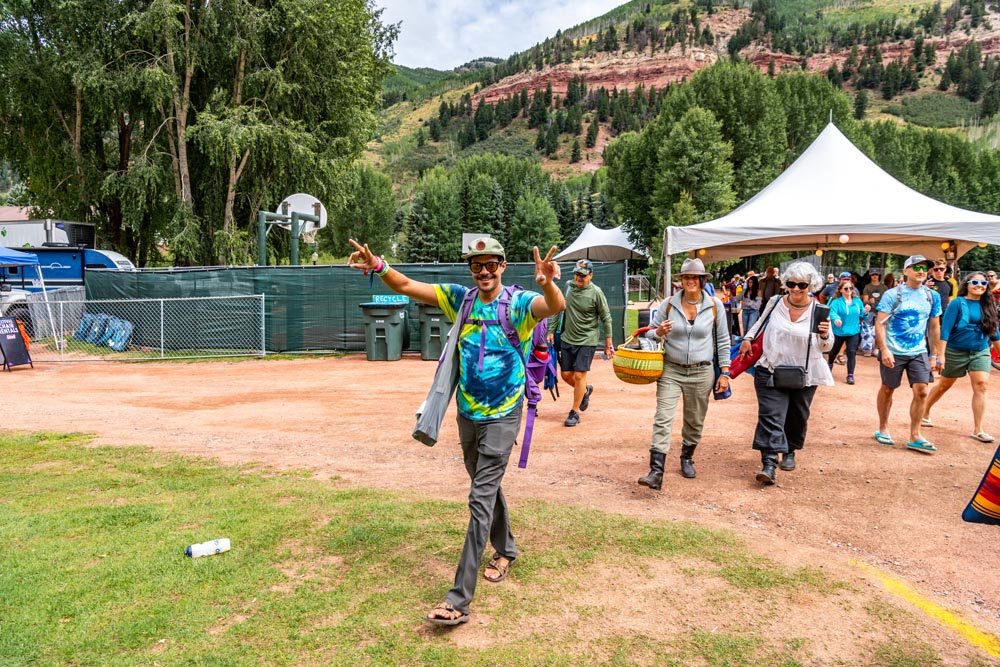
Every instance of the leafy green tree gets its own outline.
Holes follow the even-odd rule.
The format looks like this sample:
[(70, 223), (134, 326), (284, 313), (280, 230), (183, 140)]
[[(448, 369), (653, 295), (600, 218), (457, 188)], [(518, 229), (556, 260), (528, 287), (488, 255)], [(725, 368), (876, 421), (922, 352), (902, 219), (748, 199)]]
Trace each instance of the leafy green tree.
[(785, 163), (785, 116), (775, 83), (755, 68), (745, 64), (721, 61), (711, 67), (701, 70), (694, 75), (689, 84), (691, 92), (682, 92), (683, 86), (673, 86), (664, 101), (664, 108), (655, 124), (659, 126), (649, 137), (663, 134), (663, 126), (679, 119), (690, 106), (698, 105), (712, 112), (721, 123), (723, 138), (733, 146), (732, 158), (737, 196), (741, 200), (747, 199), (771, 182), (779, 174)]
[[(660, 166), (656, 174), (652, 203), (655, 210), (662, 211), (670, 210), (685, 192), (688, 196), (700, 220), (706, 220), (718, 217), (730, 211), (735, 204), (733, 169), (729, 160), (733, 148), (722, 136), (721, 125), (710, 111), (695, 106), (688, 110), (672, 128), (666, 140), (658, 149), (658, 162)], [(647, 237), (644, 241), (647, 248), (651, 239)], [(662, 229), (655, 229), (656, 235), (662, 234)]]
[(820, 133), (831, 119), (838, 127), (845, 128), (851, 117), (851, 105), (849, 97), (839, 90), (827, 79), (802, 72), (788, 72), (780, 75), (775, 81), (777, 90), (785, 115), (787, 149), (785, 163), (790, 165)]
[(345, 254), (350, 247), (348, 242), (350, 238), (362, 240), (377, 254), (386, 254), (390, 249), (397, 205), (392, 190), (392, 181), (388, 176), (364, 165), (355, 165), (347, 175), (346, 196), (338, 201), (336, 207), (328, 211), (331, 233), (325, 233), (323, 229), (317, 237), (320, 247), (338, 256)]
[(374, 132), (383, 79), (391, 72), (388, 56), (397, 28), (380, 24), (380, 13), (366, 0), (331, 3), (320, 0), (223, 0), (202, 4), (167, 0), (155, 4), (47, 2), (5, 5), (8, 19), (0, 23), (0, 67), (3, 89), (0, 98), (0, 153), (25, 178), (28, 200), (37, 211), (56, 217), (96, 222), (101, 240), (143, 264), (151, 259), (160, 240), (166, 238), (177, 263), (245, 262), (254, 255), (256, 209), (273, 206), (291, 192), (308, 190), (331, 207), (342, 197), (343, 176)]

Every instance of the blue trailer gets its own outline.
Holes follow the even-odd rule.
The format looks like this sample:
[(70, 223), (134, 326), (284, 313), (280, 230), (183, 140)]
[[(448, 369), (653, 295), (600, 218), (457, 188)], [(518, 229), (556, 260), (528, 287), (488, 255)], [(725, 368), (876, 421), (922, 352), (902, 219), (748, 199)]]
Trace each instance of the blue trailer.
[[(46, 290), (84, 286), (86, 270), (101, 270), (134, 271), (136, 267), (128, 258), (114, 251), (72, 246), (67, 244), (48, 244), (44, 246), (15, 249), (37, 255)], [(30, 334), (33, 328), (27, 301), (28, 293), (42, 291), (42, 283), (34, 267), (0, 266), (0, 315), (23, 320)]]

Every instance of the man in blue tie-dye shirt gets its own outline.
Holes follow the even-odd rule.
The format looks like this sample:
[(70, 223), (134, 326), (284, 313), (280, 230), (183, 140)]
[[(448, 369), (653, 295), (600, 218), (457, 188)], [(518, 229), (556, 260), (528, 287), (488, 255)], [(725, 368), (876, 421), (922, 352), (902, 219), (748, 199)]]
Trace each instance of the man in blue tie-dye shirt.
[[(493, 238), (485, 237), (473, 240), (462, 257), (468, 264), (478, 293), (458, 339), (459, 373), (457, 392), (458, 428), (465, 466), (472, 482), (469, 497), (470, 520), (454, 583), (444, 600), (425, 617), (431, 624), (452, 625), (467, 622), (487, 537), (495, 550), (483, 575), (490, 582), (503, 582), (517, 553), (501, 484), (520, 424), (525, 387), (525, 363), (534, 328), (540, 321), (563, 310), (566, 304), (557, 283), (561, 273), (558, 264), (552, 260), (556, 250), (554, 245), (543, 259), (536, 246), (533, 251), (536, 270), (535, 279), (543, 294), (525, 290), (513, 292), (508, 313), (520, 340), (520, 351), (513, 347), (499, 322), (498, 303), (504, 288), (500, 279), (507, 265), (503, 246)], [(430, 284), (412, 280), (372, 253), (367, 246), (350, 240), (355, 249), (348, 260), (350, 267), (373, 272), (392, 290), (443, 310), (452, 322), (459, 316), (469, 288), (455, 284)]]
[[(881, 362), (880, 368), (882, 384), (877, 397), (879, 428), (874, 435), (875, 441), (885, 445), (895, 444), (889, 432), (888, 423), (894, 392), (900, 385), (905, 371), (913, 393), (910, 409), (910, 435), (905, 447), (924, 453), (933, 453), (937, 448), (922, 436), (921, 429), (932, 364), (937, 370), (941, 368), (940, 331), (941, 300), (939, 294), (923, 285), (931, 264), (923, 255), (914, 255), (905, 260), (903, 272), (906, 281), (886, 291), (878, 303), (875, 325), (875, 336)], [(926, 347), (929, 339), (931, 350)]]

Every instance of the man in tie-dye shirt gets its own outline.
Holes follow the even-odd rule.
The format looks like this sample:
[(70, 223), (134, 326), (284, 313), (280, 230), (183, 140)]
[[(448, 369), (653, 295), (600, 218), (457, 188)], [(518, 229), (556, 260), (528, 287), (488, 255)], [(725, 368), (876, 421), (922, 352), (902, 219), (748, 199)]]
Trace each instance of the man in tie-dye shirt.
[(905, 371), (913, 393), (910, 409), (910, 433), (907, 448), (924, 453), (933, 453), (937, 448), (922, 436), (922, 420), (932, 366), (941, 368), (940, 331), (941, 300), (939, 294), (923, 285), (931, 264), (923, 255), (913, 255), (904, 262), (904, 282), (886, 291), (878, 303), (875, 325), (876, 348), (879, 352), (882, 385), (877, 396), (877, 406), (879, 417), (879, 430), (874, 433), (875, 441), (885, 445), (895, 444), (890, 434), (888, 424), (894, 392), (900, 385)]
[[(425, 617), (428, 622), (451, 626), (467, 622), (487, 537), (495, 550), (483, 575), (488, 582), (503, 582), (517, 553), (501, 484), (520, 424), (525, 387), (525, 360), (536, 323), (564, 309), (566, 303), (557, 283), (560, 276), (559, 265), (552, 260), (556, 250), (554, 245), (543, 259), (534, 247), (535, 280), (542, 293), (523, 290), (513, 292), (508, 313), (520, 340), (520, 350), (514, 348), (499, 322), (498, 304), (503, 291), (501, 277), (507, 265), (503, 246), (493, 238), (484, 237), (473, 240), (462, 257), (468, 264), (478, 293), (458, 339), (459, 373), (457, 392), (458, 428), (465, 466), (472, 482), (469, 497), (470, 520), (454, 583), (444, 600)], [(375, 255), (366, 246), (350, 240), (355, 249), (348, 261), (351, 267), (374, 273), (392, 290), (442, 310), (453, 321), (458, 317), (469, 288), (455, 284), (430, 284), (412, 280)]]

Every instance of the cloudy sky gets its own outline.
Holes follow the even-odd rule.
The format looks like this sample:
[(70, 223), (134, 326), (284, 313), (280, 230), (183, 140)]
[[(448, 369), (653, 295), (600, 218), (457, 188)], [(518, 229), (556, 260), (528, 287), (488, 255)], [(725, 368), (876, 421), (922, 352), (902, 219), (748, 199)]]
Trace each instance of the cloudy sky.
[(401, 23), (400, 34), (395, 47), (395, 63), (411, 67), (430, 67), (447, 70), (479, 57), (488, 56), (503, 58), (530, 47), (555, 33), (601, 15), (626, 0), (375, 0), (375, 6), (384, 8), (383, 21), (387, 23)]

